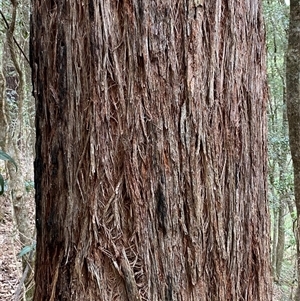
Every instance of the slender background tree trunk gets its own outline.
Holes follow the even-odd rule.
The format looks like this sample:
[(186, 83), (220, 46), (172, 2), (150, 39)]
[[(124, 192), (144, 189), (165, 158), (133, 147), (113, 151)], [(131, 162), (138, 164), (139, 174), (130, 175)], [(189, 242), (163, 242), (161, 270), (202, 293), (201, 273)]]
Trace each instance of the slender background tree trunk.
[(36, 125), (37, 135), (35, 170), (37, 222), (36, 300), (270, 300), (269, 249), (269, 218), (266, 197), (266, 110), (265, 43), (260, 1), (165, 1), (160, 0), (152, 1), (47, 1), (33, 0), (31, 54), (37, 113)]
[(295, 200), (297, 211), (297, 227), (296, 231), (297, 241), (297, 261), (298, 283), (297, 291), (295, 296), (295, 300), (300, 300), (300, 3), (296, 0), (290, 0), (290, 12), (289, 35), (288, 43), (287, 64), (286, 72), (287, 90), (287, 111), (289, 127), (289, 138), (294, 170), (294, 186)]

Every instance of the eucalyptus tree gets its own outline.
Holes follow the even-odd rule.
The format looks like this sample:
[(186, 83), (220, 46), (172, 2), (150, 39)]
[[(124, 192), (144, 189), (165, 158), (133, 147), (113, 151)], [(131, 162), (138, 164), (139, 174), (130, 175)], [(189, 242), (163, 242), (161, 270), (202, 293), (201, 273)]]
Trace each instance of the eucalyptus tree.
[(116, 1), (88, 0), (76, 1), (52, 1), (32, 0), (31, 62), (36, 103), (36, 127), (37, 135), (35, 169), (37, 245), (35, 280), (36, 280), (35, 300), (271, 300), (269, 267), (269, 220), (266, 190), (266, 103), (267, 97), (264, 32), (260, 1), (220, 0), (216, 1), (148, 0)]

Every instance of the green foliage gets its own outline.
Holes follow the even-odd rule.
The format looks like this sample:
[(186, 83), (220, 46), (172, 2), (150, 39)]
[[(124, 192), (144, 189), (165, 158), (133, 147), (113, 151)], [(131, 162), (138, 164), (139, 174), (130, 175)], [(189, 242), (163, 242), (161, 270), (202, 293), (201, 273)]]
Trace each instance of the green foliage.
[(12, 157), (11, 157), (6, 153), (4, 151), (0, 150), (0, 160), (8, 161), (12, 163), (13, 163), (16, 168), (17, 171), (17, 165), (15, 161), (14, 161)]
[(32, 244), (33, 245), (23, 247), (19, 254), (18, 255), (19, 258), (24, 256), (34, 250), (35, 250), (36, 246), (36, 243)]
[[(11, 162), (15, 167), (17, 171), (17, 165), (15, 161), (14, 161), (12, 157), (11, 157), (6, 153), (4, 151), (0, 150), (0, 160), (7, 161)], [(0, 194), (1, 196), (4, 192), (5, 183), (4, 180), (3, 176), (0, 173)]]
[(271, 205), (277, 207), (280, 200), (288, 195), (292, 196), (293, 184), (293, 175), (289, 145), (289, 140), (287, 126), (286, 107), (285, 58), (287, 47), (287, 36), (289, 9), (285, 2), (274, 0), (264, 0), (264, 14), (267, 33), (267, 48), (268, 52), (267, 57), (268, 75), (268, 79), (270, 96), (268, 106), (268, 145), (269, 185), (270, 189), (269, 194)]
[(33, 190), (34, 188), (34, 181), (25, 181), (25, 188), (27, 192), (29, 192)]
[[(277, 281), (276, 285), (281, 292), (281, 300), (290, 300), (294, 290), (296, 249), (296, 238), (294, 233), (296, 212), (295, 206), (293, 201), (294, 197), (293, 192), (293, 171), (289, 145), (288, 127), (286, 111), (286, 67), (287, 35), (289, 20), (289, 8), (285, 1), (271, 0), (263, 0), (264, 8), (264, 16), (267, 33), (266, 37), (267, 47), (267, 64), (269, 91), (268, 114), (268, 163), (269, 187), (268, 196), (270, 204), (270, 208), (272, 225), (272, 261), (273, 267), (275, 270), (277, 259), (282, 262), (281, 274), (274, 277)], [(278, 259), (277, 255), (277, 247), (283, 245), (284, 251), (283, 260)], [(278, 232), (281, 227), (284, 227), (285, 237), (285, 241), (278, 241)], [(284, 210), (284, 216), (280, 218), (279, 212)]]

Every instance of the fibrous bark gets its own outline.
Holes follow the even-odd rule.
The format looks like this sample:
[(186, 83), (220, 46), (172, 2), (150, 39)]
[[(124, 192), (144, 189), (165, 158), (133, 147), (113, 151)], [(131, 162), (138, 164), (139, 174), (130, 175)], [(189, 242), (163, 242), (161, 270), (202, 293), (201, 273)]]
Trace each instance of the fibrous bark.
[(264, 33), (259, 1), (128, 1), (49, 1), (33, 0), (31, 53), (37, 113), (36, 125), (37, 135), (35, 171), (37, 222), (36, 300), (270, 300), (269, 271), (269, 223), (266, 196), (266, 180), (265, 109), (266, 93)]

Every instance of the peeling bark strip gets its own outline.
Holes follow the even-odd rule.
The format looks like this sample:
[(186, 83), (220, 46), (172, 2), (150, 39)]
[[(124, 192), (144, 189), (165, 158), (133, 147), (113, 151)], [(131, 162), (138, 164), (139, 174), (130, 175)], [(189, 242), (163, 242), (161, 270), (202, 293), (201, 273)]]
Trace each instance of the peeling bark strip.
[(123, 277), (124, 277), (128, 300), (136, 301), (140, 301), (141, 300), (138, 288), (136, 282), (134, 273), (126, 255), (123, 251), (123, 255), (120, 260), (120, 264)]
[(157, 0), (126, 0), (114, 1), (104, 0), (58, 1), (32, 0), (31, 57), (37, 113), (36, 121), (37, 135), (35, 171), (37, 218), (37, 253), (35, 301), (46, 300), (195, 300), (209, 301), (214, 300), (270, 300), (269, 255), (269, 227), (266, 197), (266, 125), (265, 110), (266, 92), (264, 31), (262, 23), (260, 1), (220, 0), (215, 1)]
[(167, 233), (166, 222), (167, 214), (167, 210), (165, 197), (163, 193), (161, 184), (158, 184), (157, 191), (156, 189), (157, 208), (158, 224), (158, 228), (162, 230), (163, 234), (166, 235)]

